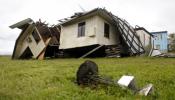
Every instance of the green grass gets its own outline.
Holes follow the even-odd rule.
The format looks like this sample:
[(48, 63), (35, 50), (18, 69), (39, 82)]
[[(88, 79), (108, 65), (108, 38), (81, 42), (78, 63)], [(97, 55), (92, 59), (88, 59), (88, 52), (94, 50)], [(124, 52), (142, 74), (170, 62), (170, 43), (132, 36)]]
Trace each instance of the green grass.
[(0, 100), (12, 100), (10, 99), (19, 100), (78, 100), (119, 100), (138, 99), (136, 100), (145, 99), (150, 99), (171, 100), (175, 100), (175, 59), (171, 58), (143, 58), (139, 57), (133, 58), (105, 58), (89, 59), (94, 61), (98, 64), (99, 68), (99, 74), (111, 77), (115, 80), (115, 79), (119, 79), (122, 75), (134, 75), (136, 79), (136, 83), (140, 88), (149, 83), (152, 83), (154, 86), (154, 93), (151, 95), (146, 97), (133, 94), (130, 90), (124, 90), (119, 87), (99, 85), (97, 88), (93, 89), (90, 87), (83, 87), (77, 86), (74, 82), (76, 77), (76, 72), (80, 64), (88, 59), (63, 59), (41, 60), (43, 61), (35, 60), (12, 60), (8, 57), (0, 57)]

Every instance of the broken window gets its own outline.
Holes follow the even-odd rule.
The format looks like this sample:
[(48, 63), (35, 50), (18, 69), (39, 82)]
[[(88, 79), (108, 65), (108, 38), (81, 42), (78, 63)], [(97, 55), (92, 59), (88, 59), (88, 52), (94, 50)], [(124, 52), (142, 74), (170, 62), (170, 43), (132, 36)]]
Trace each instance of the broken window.
[(41, 39), (40, 38), (40, 37), (36, 31), (34, 31), (33, 30), (32, 35), (36, 42), (38, 44)]
[(104, 37), (105, 37), (109, 38), (110, 28), (109, 24), (105, 23), (104, 24)]
[(78, 26), (78, 37), (86, 36), (85, 35), (85, 22), (81, 22), (83, 23), (79, 23)]

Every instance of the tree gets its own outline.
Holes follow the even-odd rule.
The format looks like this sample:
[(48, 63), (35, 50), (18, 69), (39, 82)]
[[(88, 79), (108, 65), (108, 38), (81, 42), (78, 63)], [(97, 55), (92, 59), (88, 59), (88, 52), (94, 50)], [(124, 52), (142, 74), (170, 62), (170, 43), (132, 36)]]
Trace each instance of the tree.
[(170, 35), (169, 33), (169, 40), (168, 38), (169, 42), (169, 51), (175, 51), (175, 33), (171, 33)]

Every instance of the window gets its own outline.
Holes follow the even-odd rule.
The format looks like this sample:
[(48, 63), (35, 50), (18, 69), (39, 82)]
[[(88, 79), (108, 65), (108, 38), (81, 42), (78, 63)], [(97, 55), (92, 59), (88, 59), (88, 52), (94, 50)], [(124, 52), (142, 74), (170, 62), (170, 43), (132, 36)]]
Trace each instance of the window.
[(160, 45), (156, 45), (156, 49), (160, 50)]
[(104, 37), (110, 38), (109, 37), (110, 29), (109, 24), (105, 23), (104, 24)]
[(156, 37), (157, 35), (156, 39), (157, 38), (158, 41), (159, 39), (159, 35), (157, 33)]
[(79, 23), (78, 26), (78, 37), (86, 36), (85, 35), (85, 22), (81, 22), (83, 23)]
[(162, 40), (162, 34), (158, 34), (157, 36), (157, 40)]
[(162, 41), (162, 34), (160, 34), (160, 38)]
[(34, 32), (33, 30), (32, 35), (34, 38), (37, 44), (38, 42), (39, 44), (40, 39), (41, 40), (37, 32), (35, 30)]

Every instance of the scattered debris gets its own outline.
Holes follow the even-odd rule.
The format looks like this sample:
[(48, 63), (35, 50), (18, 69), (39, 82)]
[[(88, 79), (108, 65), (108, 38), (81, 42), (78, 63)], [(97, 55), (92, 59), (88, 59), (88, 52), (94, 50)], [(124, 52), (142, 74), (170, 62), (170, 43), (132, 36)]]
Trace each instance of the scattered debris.
[(98, 74), (98, 65), (95, 63), (91, 61), (88, 60), (86, 61), (80, 65), (80, 66), (77, 72), (77, 81), (78, 85), (83, 84), (85, 85), (86, 84), (94, 83), (94, 80), (91, 80), (92, 75), (93, 76), (97, 76)]
[(171, 53), (162, 53), (157, 49), (153, 49), (152, 51), (151, 49), (149, 56), (154, 57), (158, 57), (171, 58), (175, 58), (175, 54)]
[(148, 96), (147, 95), (152, 93), (153, 91), (153, 84), (149, 84), (147, 85), (140, 90), (139, 89), (139, 94), (142, 95)]
[(83, 58), (89, 55), (99, 49), (105, 45), (99, 45), (99, 46), (93, 49), (82, 56), (79, 58)]
[(168, 53), (165, 55), (169, 58), (175, 58), (175, 54), (173, 53)]
[(134, 76), (129, 76), (123, 75), (118, 81), (117, 83), (122, 87), (126, 87), (129, 88), (135, 92), (136, 90), (137, 92), (137, 86), (136, 88), (135, 83)]
[(141, 89), (140, 89), (136, 86), (134, 76), (130, 76), (124, 75), (118, 80), (118, 85), (120, 85), (122, 87), (126, 88), (126, 87), (130, 89), (135, 93), (139, 93), (141, 95), (145, 95), (146, 96), (152, 92), (153, 90), (153, 85), (151, 84), (149, 84), (145, 86)]
[(115, 58), (120, 58), (121, 56), (121, 52), (120, 48), (122, 48), (120, 46), (112, 45), (110, 46), (106, 46), (105, 53), (106, 53), (106, 57)]
[(151, 51), (149, 55), (150, 56), (154, 57), (157, 56), (161, 55), (162, 54), (158, 49), (155, 49), (151, 50)]
[(100, 76), (98, 73), (98, 66), (95, 62), (87, 60), (88, 61), (86, 61), (80, 65), (80, 66), (78, 70), (76, 76), (77, 74), (77, 81), (78, 85), (89, 85), (96, 84), (94, 85), (101, 84), (112, 85), (117, 86), (121, 86), (123, 88), (127, 88), (131, 89), (134, 93), (147, 96), (149, 94), (153, 91), (153, 85), (151, 84), (146, 85), (146, 86), (141, 89), (140, 89), (136, 86), (134, 76), (131, 76), (123, 75), (119, 80), (115, 81), (111, 79), (107, 78), (103, 76)]

